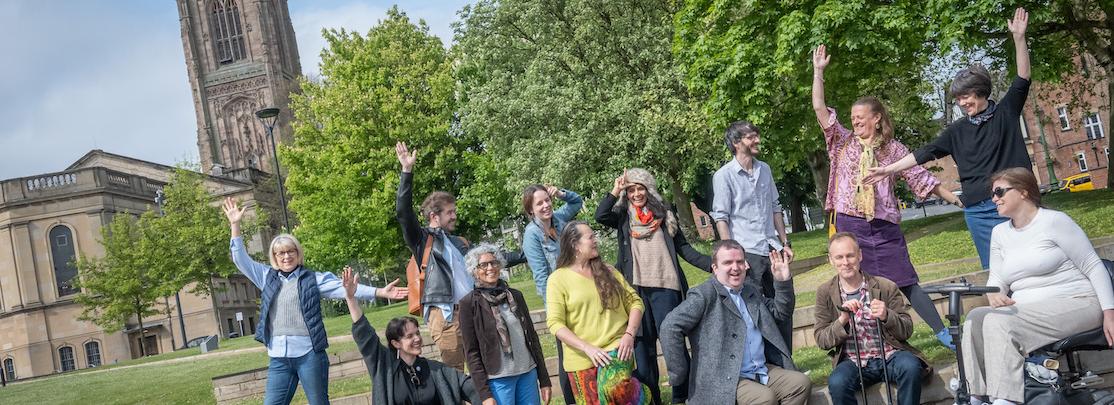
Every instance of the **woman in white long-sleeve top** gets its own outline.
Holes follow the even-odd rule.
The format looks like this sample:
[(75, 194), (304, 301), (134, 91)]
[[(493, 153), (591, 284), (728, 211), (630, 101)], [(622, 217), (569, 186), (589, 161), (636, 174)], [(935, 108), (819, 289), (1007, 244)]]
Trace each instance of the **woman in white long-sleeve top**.
[(1065, 213), (1040, 207), (1040, 195), (1036, 179), (1028, 168), (1010, 168), (992, 175), (992, 198), (1000, 215), (1010, 220), (994, 227), (991, 238), (988, 286), (1000, 287), (1000, 293), (987, 294), (991, 306), (973, 309), (967, 316), (962, 340), (964, 362), (972, 395), (987, 396), (997, 404), (1021, 403), (1024, 399), (1023, 365), (1025, 356), (1033, 350), (1072, 335), (1102, 326), (1108, 343), (1114, 344), (1114, 290), (1108, 273), (1083, 230)]
[[(227, 197), (222, 207), (231, 227), (231, 253), (233, 261), (239, 271), (248, 278), (262, 291), (260, 312), (255, 339), (266, 345), (270, 359), (264, 404), (289, 404), (300, 381), (310, 404), (328, 404), (328, 357), (325, 351), (328, 345), (321, 314), (320, 299), (325, 298), (341, 300), (347, 298), (340, 279), (331, 273), (311, 271), (303, 266), (303, 249), (295, 237), (288, 234), (280, 234), (271, 241), (268, 253), (270, 265), (253, 261), (248, 254), (241, 236), (240, 224), (244, 211), (235, 200)], [(402, 299), (407, 295), (406, 289), (395, 287), (397, 280), (381, 288), (359, 285), (354, 296), (365, 301), (380, 298)]]

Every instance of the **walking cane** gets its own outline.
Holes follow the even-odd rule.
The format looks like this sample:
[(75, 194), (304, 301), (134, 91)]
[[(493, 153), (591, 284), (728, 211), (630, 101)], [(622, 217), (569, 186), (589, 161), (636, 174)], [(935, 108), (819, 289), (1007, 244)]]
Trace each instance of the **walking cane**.
[[(859, 341), (856, 329), (855, 313), (846, 308), (841, 306), (840, 305), (839, 310), (848, 314), (850, 318), (850, 322), (851, 332), (856, 353), (861, 353), (860, 348)], [(867, 393), (865, 387), (865, 382), (862, 373), (862, 365), (856, 361), (855, 366), (858, 374), (862, 396), (862, 401), (863, 405), (867, 405)]]
[[(887, 361), (885, 354), (885, 348), (882, 333), (882, 325), (880, 319), (875, 317), (877, 332), (877, 336), (878, 344), (882, 359), (881, 360), (883, 371), (886, 394), (887, 402), (888, 405), (893, 405), (893, 400), (891, 392), (891, 386), (890, 379), (888, 375), (888, 367), (886, 363)], [(868, 310), (869, 306), (867, 306)]]

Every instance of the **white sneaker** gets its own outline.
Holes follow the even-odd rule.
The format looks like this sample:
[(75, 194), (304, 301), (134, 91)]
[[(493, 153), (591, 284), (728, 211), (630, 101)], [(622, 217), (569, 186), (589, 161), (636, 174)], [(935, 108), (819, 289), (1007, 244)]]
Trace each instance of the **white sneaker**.
[(1010, 401), (1003, 399), (995, 399), (992, 404), (993, 405), (1018, 405)]

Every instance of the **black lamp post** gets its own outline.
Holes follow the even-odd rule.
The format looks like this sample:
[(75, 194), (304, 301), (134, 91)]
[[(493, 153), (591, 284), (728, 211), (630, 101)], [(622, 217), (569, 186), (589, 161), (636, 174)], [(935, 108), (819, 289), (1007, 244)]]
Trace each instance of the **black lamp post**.
[(281, 175), (281, 171), (277, 154), (277, 147), (273, 132), (277, 120), (280, 113), (280, 109), (275, 107), (269, 107), (254, 112), (257, 117), (264, 126), (271, 141), (274, 160), (275, 165), (274, 170), (274, 174), (278, 188), (278, 192), (283, 215), (285, 229), (289, 232), (290, 226)]

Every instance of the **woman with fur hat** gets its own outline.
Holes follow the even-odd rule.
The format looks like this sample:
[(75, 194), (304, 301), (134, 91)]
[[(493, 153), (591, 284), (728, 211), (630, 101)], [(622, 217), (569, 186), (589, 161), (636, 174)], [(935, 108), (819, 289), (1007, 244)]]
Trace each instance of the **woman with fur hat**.
[[(639, 380), (649, 383), (654, 404), (660, 404), (660, 390), (657, 383), (659, 377), (656, 348), (659, 329), (667, 314), (684, 299), (688, 284), (677, 255), (694, 266), (710, 273), (711, 258), (696, 250), (687, 242), (676, 218), (658, 192), (655, 177), (645, 169), (634, 168), (627, 170), (615, 179), (613, 188), (609, 194), (605, 194), (594, 215), (598, 223), (617, 230), (618, 254), (616, 266), (642, 299), (645, 307), (640, 329), (636, 338), (635, 355), (637, 367), (635, 373)], [(683, 403), (687, 398), (687, 386), (673, 386), (673, 403)]]

